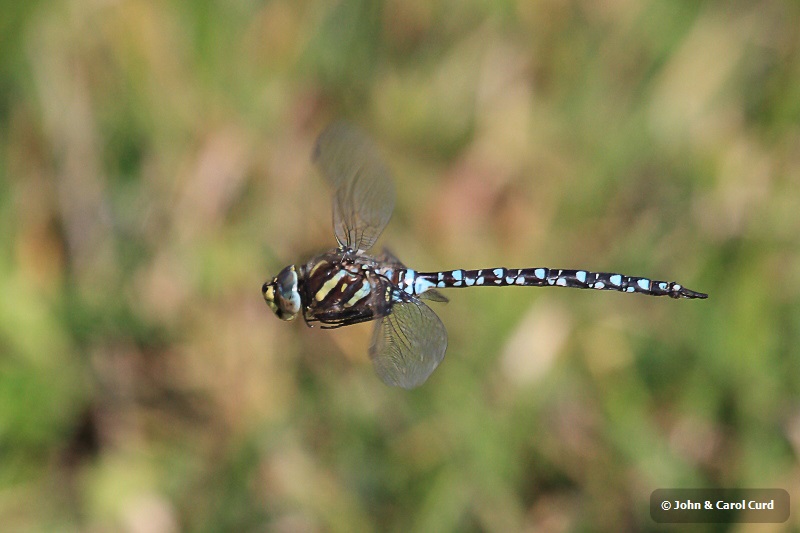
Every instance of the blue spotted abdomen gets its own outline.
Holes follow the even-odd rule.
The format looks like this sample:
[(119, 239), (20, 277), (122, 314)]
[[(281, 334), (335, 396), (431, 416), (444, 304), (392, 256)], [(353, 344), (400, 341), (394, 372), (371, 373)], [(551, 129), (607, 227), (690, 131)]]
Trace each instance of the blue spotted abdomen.
[(673, 298), (706, 298), (707, 295), (690, 290), (677, 283), (630, 276), (614, 273), (592, 272), (585, 270), (552, 269), (544, 267), (521, 269), (509, 269), (501, 267), (491, 269), (469, 270), (462, 269), (437, 272), (416, 272), (410, 269), (404, 272), (401, 280), (401, 286), (408, 294), (419, 295), (431, 288), (458, 288), (478, 286), (552, 286), (640, 293), (655, 296), (669, 296)]

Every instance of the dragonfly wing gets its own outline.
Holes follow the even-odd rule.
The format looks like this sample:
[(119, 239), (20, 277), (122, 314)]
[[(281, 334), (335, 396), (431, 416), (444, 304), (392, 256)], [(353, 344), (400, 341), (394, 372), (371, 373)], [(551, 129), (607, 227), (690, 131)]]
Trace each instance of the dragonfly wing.
[(318, 137), (312, 158), (313, 162), (334, 189), (333, 208), (333, 219), (336, 238), (340, 245), (356, 250), (367, 250), (375, 243), (390, 219), (395, 204), (395, 193), (390, 171), (379, 154), (378, 149), (366, 135), (354, 126), (344, 122), (336, 122), (325, 129)]
[(399, 293), (399, 300), (393, 306), (390, 314), (382, 318), (374, 331), (370, 351), (370, 355), (377, 375), (388, 385), (411, 389), (419, 386), (424, 383), (444, 358), (447, 342), (447, 334), (444, 325), (432, 309), (416, 298)]
[(434, 289), (429, 289), (422, 293), (418, 298), (436, 302), (441, 303), (448, 303), (449, 299), (440, 292)]

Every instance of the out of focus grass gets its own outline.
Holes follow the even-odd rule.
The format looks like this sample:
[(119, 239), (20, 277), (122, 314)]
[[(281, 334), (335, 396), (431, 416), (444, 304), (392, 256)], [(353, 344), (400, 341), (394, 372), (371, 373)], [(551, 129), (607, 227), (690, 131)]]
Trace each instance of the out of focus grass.
[[(800, 499), (800, 184), (800, 7), (794, 2), (492, 2), (359, 1), (181, 2), (91, 1), (3, 2), (0, 21), (0, 522), (4, 531), (531, 531), (656, 530), (647, 510), (651, 490), (672, 487), (780, 487)], [(608, 293), (538, 289), (457, 291), (439, 312), (451, 335), (447, 358), (426, 385), (412, 393), (384, 387), (373, 374), (366, 356), (370, 325), (325, 332), (275, 320), (263, 303), (258, 287), (281, 267), (333, 246), (329, 192), (308, 163), (313, 139), (329, 121), (345, 117), (372, 133), (395, 172), (400, 199), (384, 242), (416, 269), (547, 266), (615, 271), (672, 280), (711, 294), (708, 301), (674, 301)], [(796, 503), (790, 521), (770, 531), (800, 528)]]

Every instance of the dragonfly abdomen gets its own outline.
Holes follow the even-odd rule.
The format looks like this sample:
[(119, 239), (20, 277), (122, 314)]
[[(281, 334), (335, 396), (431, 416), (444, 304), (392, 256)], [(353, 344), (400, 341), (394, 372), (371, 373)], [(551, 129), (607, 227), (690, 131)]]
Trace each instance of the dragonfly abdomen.
[(552, 286), (639, 293), (654, 296), (669, 296), (673, 298), (706, 299), (706, 294), (693, 291), (677, 283), (624, 275), (616, 273), (594, 272), (582, 270), (555, 269), (543, 267), (520, 269), (500, 268), (469, 270), (460, 269), (436, 272), (416, 272), (410, 269), (405, 271), (401, 277), (402, 288), (409, 294), (419, 295), (429, 289), (456, 288), (479, 286)]

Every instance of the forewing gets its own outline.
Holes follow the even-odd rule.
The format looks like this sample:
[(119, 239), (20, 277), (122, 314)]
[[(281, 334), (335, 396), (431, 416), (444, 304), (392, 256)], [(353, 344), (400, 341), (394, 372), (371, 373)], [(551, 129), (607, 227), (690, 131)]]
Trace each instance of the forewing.
[(336, 122), (324, 130), (317, 139), (312, 159), (322, 174), (329, 182), (334, 190), (333, 207), (334, 230), (339, 244), (357, 250), (367, 250), (375, 243), (390, 219), (395, 204), (395, 192), (390, 172), (372, 141), (356, 127), (343, 122)]
[(384, 317), (374, 330), (370, 353), (375, 370), (382, 381), (389, 385), (410, 389), (417, 387), (424, 383), (444, 358), (447, 345), (447, 335), (444, 325), (436, 314), (424, 303), (415, 298), (408, 296), (403, 300), (395, 303), (390, 314)]

